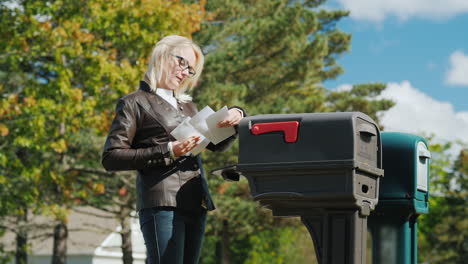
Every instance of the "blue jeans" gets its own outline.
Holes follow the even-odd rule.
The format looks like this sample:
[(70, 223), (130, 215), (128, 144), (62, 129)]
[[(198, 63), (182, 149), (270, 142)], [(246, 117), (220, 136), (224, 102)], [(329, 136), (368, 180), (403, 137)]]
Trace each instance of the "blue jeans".
[(206, 211), (194, 212), (189, 212), (174, 208), (158, 207), (140, 210), (139, 215), (140, 224), (147, 250), (147, 259), (149, 264), (197, 264), (199, 260), (205, 230), (206, 220)]

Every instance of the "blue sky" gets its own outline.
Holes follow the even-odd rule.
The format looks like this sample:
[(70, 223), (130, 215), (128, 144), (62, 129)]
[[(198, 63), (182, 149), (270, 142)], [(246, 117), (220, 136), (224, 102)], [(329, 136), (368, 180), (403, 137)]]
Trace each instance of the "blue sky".
[(338, 26), (341, 30), (352, 34), (351, 52), (340, 57), (339, 63), (344, 67), (345, 71), (337, 80), (328, 81), (323, 84), (330, 89), (349, 89), (350, 85), (369, 82), (383, 82), (389, 84), (383, 97), (394, 99), (398, 104), (382, 117), (382, 123), (389, 130), (416, 133), (434, 134), (442, 139), (449, 140), (460, 139), (468, 143), (468, 0), (331, 0), (326, 4), (327, 8), (338, 8), (352, 11), (349, 17), (339, 22)]

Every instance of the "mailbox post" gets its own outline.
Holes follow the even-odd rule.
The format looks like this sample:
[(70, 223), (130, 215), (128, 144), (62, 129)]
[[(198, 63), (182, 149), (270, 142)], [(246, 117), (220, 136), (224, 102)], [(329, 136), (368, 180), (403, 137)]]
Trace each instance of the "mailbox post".
[(428, 212), (429, 186), (429, 163), (431, 156), (428, 150), (426, 141), (421, 137), (414, 135), (402, 133), (382, 132), (383, 164), (386, 176), (382, 179), (380, 187), (379, 204), (369, 218), (369, 227), (372, 237), (372, 249), (373, 263), (386, 264), (417, 264), (417, 217)]
[(251, 116), (243, 119), (239, 126), (239, 163), (233, 167), (226, 168), (218, 172), (226, 178), (237, 180), (240, 174), (247, 178), (253, 198), (263, 206), (272, 210), (273, 216), (300, 216), (302, 221), (308, 229), (314, 242), (317, 259), (320, 264), (364, 264), (366, 260), (367, 218), (378, 202), (379, 180), (383, 175), (380, 131), (374, 121), (363, 113), (352, 113), (324, 113)]

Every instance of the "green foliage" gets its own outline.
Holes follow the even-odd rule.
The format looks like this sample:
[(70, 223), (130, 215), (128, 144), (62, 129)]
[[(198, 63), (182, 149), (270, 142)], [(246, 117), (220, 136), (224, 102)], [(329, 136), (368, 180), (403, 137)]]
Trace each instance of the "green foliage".
[[(30, 208), (33, 212), (51, 215), (61, 222), (67, 222), (69, 209), (79, 203), (104, 203), (102, 197), (105, 193), (110, 204), (115, 196), (117, 201), (123, 192), (118, 192), (126, 176), (120, 174), (113, 180), (109, 177), (105, 178), (99, 162), (103, 141), (95, 136), (107, 134), (117, 98), (136, 89), (146, 67), (151, 50), (156, 42), (163, 36), (171, 34), (190, 36), (192, 32), (199, 29), (201, 20), (205, 13), (202, 3), (187, 4), (180, 1), (148, 0), (137, 1), (105, 0), (77, 0), (43, 1), (21, 0), (0, 2), (0, 76), (0, 218), (8, 215), (15, 216)], [(106, 194), (106, 184), (110, 189)]]
[(386, 87), (386, 84), (380, 83), (372, 83), (368, 84), (364, 84), (354, 85), (351, 90), (341, 91), (331, 91), (326, 100), (331, 104), (329, 111), (335, 111), (344, 112), (357, 111), (365, 113), (376, 121), (380, 120), (378, 114), (382, 111), (390, 109), (395, 104), (391, 100), (383, 99), (376, 99)]
[(422, 261), (430, 261), (430, 263), (465, 263), (468, 256), (468, 209), (467, 205), (468, 199), (468, 149), (462, 150), (454, 161), (447, 152), (451, 144), (435, 144), (430, 146), (430, 148), (433, 158), (431, 162), (431, 182), (430, 180), (431, 195), (429, 207), (429, 213), (419, 218), (419, 241), (420, 245), (419, 258)]
[(341, 11), (314, 10), (323, 1), (311, 1), (306, 5), (277, 0), (274, 1), (211, 1), (207, 3), (207, 10), (213, 14), (213, 22), (206, 22), (195, 36), (207, 53), (204, 77), (200, 85), (194, 92), (196, 99), (202, 104), (211, 104), (217, 107), (227, 103), (236, 103), (240, 101), (249, 107), (250, 114), (290, 112), (282, 109), (294, 100), (284, 98), (289, 97), (305, 99), (300, 105), (314, 111), (310, 105), (319, 107), (326, 90), (318, 85), (324, 80), (335, 77), (343, 71), (336, 63), (337, 56), (348, 50), (351, 35), (340, 32), (334, 25), (339, 19), (348, 13)]
[(309, 234), (305, 227), (284, 227), (279, 229), (267, 230), (249, 237), (252, 248), (248, 257), (244, 264), (269, 263), (281, 264), (282, 263), (317, 263), (316, 257), (315, 257), (313, 244)]
[[(127, 174), (106, 174), (100, 168), (100, 147), (111, 122), (116, 99), (136, 89), (146, 67), (151, 49), (161, 37), (169, 34), (192, 35), (203, 48), (206, 55), (205, 69), (199, 84), (193, 92), (195, 102), (200, 106), (209, 105), (216, 109), (226, 105), (241, 105), (250, 114), (338, 111), (362, 111), (379, 121), (377, 113), (391, 107), (391, 102), (376, 99), (384, 87), (380, 84), (357, 85), (350, 91), (329, 92), (321, 85), (325, 80), (335, 78), (344, 71), (335, 61), (350, 48), (351, 35), (339, 31), (336, 25), (348, 12), (320, 10), (323, 0), (296, 1), (278, 0), (216, 0), (206, 1), (122, 0), (78, 0), (44, 1), (20, 0), (16, 8), (8, 7), (0, 1), (0, 92), (0, 216), (21, 214), (25, 208), (52, 215), (66, 223), (69, 208), (78, 204), (92, 204), (100, 208), (111, 202), (119, 206), (130, 203), (135, 196), (133, 177)], [(263, 247), (256, 248), (270, 240), (281, 253), (283, 241), (301, 225), (295, 220), (272, 218), (270, 212), (261, 208), (251, 200), (247, 182), (229, 183), (211, 176), (210, 185), (218, 209), (210, 215), (204, 252), (206, 263), (219, 257), (219, 245), (222, 235), (230, 241), (227, 246), (233, 260), (239, 263), (251, 258), (260, 260), (272, 253)], [(236, 162), (237, 146), (224, 153), (204, 153), (206, 171)], [(253, 244), (255, 239), (265, 242)]]
[[(371, 116), (378, 122), (378, 112), (388, 110), (394, 103), (377, 98), (386, 85), (380, 83), (355, 85), (351, 91), (338, 91), (330, 92), (321, 84), (326, 80), (335, 78), (344, 71), (337, 63), (337, 59), (349, 49), (351, 38), (349, 34), (340, 31), (336, 26), (340, 19), (348, 15), (345, 11), (332, 11), (319, 9), (324, 0), (306, 1), (268, 0), (259, 1), (237, 0), (214, 0), (207, 2), (206, 8), (209, 20), (203, 22), (200, 30), (194, 34), (194, 38), (203, 48), (206, 54), (205, 67), (199, 84), (193, 91), (194, 101), (200, 106), (209, 105), (216, 109), (226, 105), (240, 105), (251, 115), (262, 114), (304, 113), (340, 111), (361, 111)], [(246, 180), (234, 183), (225, 182), (220, 178), (211, 177), (209, 183), (218, 209), (212, 213), (207, 226), (207, 244), (204, 252), (217, 252), (219, 258), (226, 255), (222, 250), (227, 247), (231, 254), (227, 254), (233, 263), (243, 263), (259, 248), (254, 248), (249, 237), (262, 233), (261, 239), (268, 237), (267, 230), (281, 230), (286, 226), (297, 226), (287, 219), (272, 218), (270, 211), (260, 208), (250, 197), (249, 188)], [(222, 154), (205, 152), (203, 155), (207, 171), (237, 162), (237, 146)], [(227, 236), (229, 241), (222, 240)]]

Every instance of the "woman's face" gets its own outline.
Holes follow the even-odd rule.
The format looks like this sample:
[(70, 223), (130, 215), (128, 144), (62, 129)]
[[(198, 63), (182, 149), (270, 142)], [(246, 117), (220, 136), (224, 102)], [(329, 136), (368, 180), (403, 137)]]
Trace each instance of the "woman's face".
[(171, 90), (175, 90), (180, 87), (181, 84), (185, 79), (190, 77), (190, 73), (194, 73), (193, 67), (195, 66), (196, 58), (195, 54), (192, 48), (188, 47), (184, 47), (178, 51), (173, 53), (167, 65), (168, 68), (166, 73), (163, 72), (162, 80), (158, 88), (162, 88)]

